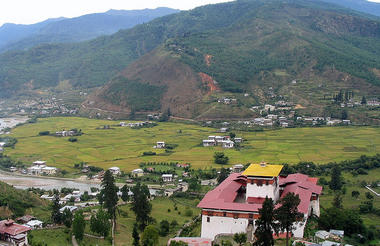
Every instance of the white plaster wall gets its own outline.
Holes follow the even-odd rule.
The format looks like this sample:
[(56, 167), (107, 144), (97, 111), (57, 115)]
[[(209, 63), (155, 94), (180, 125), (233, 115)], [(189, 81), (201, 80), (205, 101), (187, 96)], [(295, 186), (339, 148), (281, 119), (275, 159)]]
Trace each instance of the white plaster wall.
[(276, 200), (275, 188), (274, 184), (272, 184), (266, 185), (265, 183), (261, 186), (256, 185), (258, 184), (249, 184), (248, 182), (246, 190), (246, 198), (251, 197), (258, 197), (265, 198), (267, 195), (269, 199), (270, 198), (272, 198), (274, 200)]
[(311, 201), (310, 205), (313, 210), (312, 210), (314, 215), (318, 216), (319, 218), (320, 214), (320, 209), (319, 200), (319, 196), (317, 200), (315, 200)]
[(292, 231), (294, 235), (294, 237), (301, 238), (303, 238), (304, 232), (305, 227), (307, 222), (308, 216), (306, 215), (305, 214), (304, 219), (302, 222), (294, 223), (294, 225), (296, 229)]
[[(235, 219), (230, 217), (226, 217), (212, 216), (202, 215), (202, 224), (201, 237), (203, 238), (207, 238), (214, 239), (216, 235), (223, 233), (231, 233), (231, 234), (243, 232), (245, 233), (248, 225), (248, 219), (241, 219), (243, 218)], [(209, 217), (211, 222), (207, 222), (207, 217)]]

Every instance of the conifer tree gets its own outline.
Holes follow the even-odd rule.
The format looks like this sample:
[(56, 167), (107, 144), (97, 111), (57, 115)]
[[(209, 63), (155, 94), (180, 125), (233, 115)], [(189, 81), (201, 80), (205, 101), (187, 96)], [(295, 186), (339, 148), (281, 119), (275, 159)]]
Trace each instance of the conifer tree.
[(117, 191), (118, 193), (118, 188), (115, 184), (115, 182), (114, 178), (112, 174), (109, 170), (107, 170), (104, 175), (101, 186), (102, 186), (102, 190), (101, 190), (99, 198), (99, 202), (103, 205), (104, 208), (106, 208), (109, 214), (114, 221), (116, 220), (116, 211), (118, 199)]
[(332, 170), (331, 176), (331, 180), (329, 185), (330, 189), (335, 190), (340, 190), (342, 188), (343, 184), (342, 178), (341, 175), (341, 171), (338, 165), (335, 165)]
[(289, 234), (294, 228), (294, 223), (303, 219), (303, 214), (298, 211), (298, 206), (300, 202), (300, 200), (299, 196), (291, 192), (287, 194), (284, 197), (279, 200), (280, 207), (275, 210), (275, 217), (278, 222), (279, 222), (279, 226), (281, 230), (286, 232), (286, 245), (288, 246), (289, 244)]
[(261, 209), (259, 209), (259, 219), (256, 220), (256, 225), (257, 227), (255, 233), (257, 240), (254, 245), (257, 246), (273, 246), (274, 242), (273, 233), (278, 233), (278, 226), (275, 222), (274, 201), (270, 198), (266, 197)]

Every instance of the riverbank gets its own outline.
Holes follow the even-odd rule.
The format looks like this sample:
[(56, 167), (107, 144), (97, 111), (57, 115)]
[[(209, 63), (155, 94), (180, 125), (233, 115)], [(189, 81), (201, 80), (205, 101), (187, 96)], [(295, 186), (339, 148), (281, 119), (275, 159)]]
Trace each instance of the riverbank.
[(0, 134), (2, 134), (4, 133), (3, 130), (8, 128), (12, 128), (18, 125), (18, 124), (22, 124), (28, 121), (30, 119), (27, 117), (22, 117), (20, 116), (18, 117), (0, 118)]

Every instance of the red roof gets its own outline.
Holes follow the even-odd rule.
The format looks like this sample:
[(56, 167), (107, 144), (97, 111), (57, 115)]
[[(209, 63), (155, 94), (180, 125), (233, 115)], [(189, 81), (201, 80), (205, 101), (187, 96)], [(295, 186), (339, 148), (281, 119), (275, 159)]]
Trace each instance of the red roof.
[[(238, 192), (241, 187), (246, 185), (246, 177), (241, 175), (241, 173), (233, 173), (216, 188), (208, 192), (198, 205), (198, 207), (206, 209), (229, 210), (236, 211), (257, 212), (262, 206), (265, 199), (256, 197), (248, 197), (246, 203), (235, 202)], [(311, 178), (306, 175), (297, 173), (289, 175), (286, 178), (280, 177), (279, 183), (284, 189), (281, 197), (284, 197), (287, 193), (292, 192), (299, 195), (301, 201), (297, 209), (302, 213), (307, 214), (311, 199), (312, 194), (321, 194), (322, 188), (321, 186), (316, 185), (317, 179), (315, 178)]]
[(32, 229), (29, 227), (17, 224), (12, 220), (3, 220), (1, 221), (0, 222), (0, 234), (8, 234), (14, 236), (19, 234), (24, 233)]
[(261, 209), (262, 204), (258, 204), (238, 203), (234, 202), (240, 187), (243, 186), (242, 182), (242, 177), (240, 173), (233, 173), (218, 186), (214, 189), (208, 192), (202, 200), (198, 205), (198, 207), (203, 208), (213, 209), (228, 210), (232, 210), (253, 212), (257, 212), (260, 207)]

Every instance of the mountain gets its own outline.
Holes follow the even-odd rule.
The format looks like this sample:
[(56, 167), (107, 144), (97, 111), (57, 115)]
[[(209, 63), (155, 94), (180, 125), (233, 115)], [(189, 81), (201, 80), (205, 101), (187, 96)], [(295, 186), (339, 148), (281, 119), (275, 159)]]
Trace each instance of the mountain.
[(3, 24), (0, 28), (0, 50), (8, 44), (12, 43), (27, 37), (36, 33), (42, 28), (47, 25), (54, 22), (61, 20), (65, 18), (58, 18), (56, 19), (49, 19), (45, 21), (41, 22), (35, 24), (27, 25), (8, 23)]
[[(321, 113), (333, 94), (343, 90), (355, 91), (355, 95), (380, 95), (380, 24), (379, 19), (319, 1), (295, 0), (241, 0), (233, 2), (203, 6), (196, 9), (162, 17), (127, 30), (120, 31), (115, 34), (76, 44), (55, 44), (43, 45), (24, 51), (8, 52), (0, 55), (0, 83), (2, 96), (10, 96), (27, 90), (56, 86), (60, 81), (67, 80), (75, 87), (103, 87), (96, 91), (83, 106), (88, 109), (95, 108), (128, 113), (138, 111), (165, 111), (169, 109), (176, 116), (195, 118), (241, 118), (253, 115), (250, 106), (266, 103), (282, 97), (314, 112)], [(223, 97), (238, 98), (237, 106), (218, 104), (217, 99)]]
[(380, 4), (376, 2), (372, 2), (365, 0), (323, 0), (323, 1), (334, 4), (346, 7), (351, 9), (357, 11), (377, 16), (380, 16)]
[[(233, 19), (228, 25), (201, 32), (191, 32), (166, 40), (164, 44), (133, 63), (101, 89), (89, 100), (104, 109), (121, 111), (134, 110), (159, 110), (164, 113), (168, 107), (175, 116), (203, 119), (220, 118), (242, 118), (253, 115), (247, 108), (251, 105), (263, 104), (273, 100), (273, 94), (278, 95), (275, 99), (279, 100), (283, 97), (304, 107), (308, 107), (310, 112), (320, 115), (326, 113), (324, 108), (329, 100), (320, 100), (342, 90), (351, 90), (359, 94), (377, 96), (380, 92), (380, 22), (333, 7), (306, 1), (239, 1), (237, 2), (197, 9), (190, 12), (195, 16), (212, 16), (206, 22), (212, 22), (214, 13), (220, 13), (222, 8), (228, 10)], [(240, 106), (234, 107), (217, 104), (217, 99), (227, 95), (222, 93), (214, 93), (219, 90), (231, 97), (238, 98)], [(291, 86), (292, 80), (298, 80), (298, 86)], [(155, 88), (154, 98), (145, 96), (152, 92)], [(131, 89), (136, 84), (140, 84), (138, 91)], [(242, 96), (247, 93), (253, 96), (249, 99)], [(140, 105), (151, 106), (141, 108)], [(272, 87), (274, 92), (269, 92)]]
[(104, 13), (90, 14), (74, 18), (65, 18), (53, 19), (31, 25), (24, 25), (6, 24), (0, 27), (0, 51), (13, 50), (19, 50), (29, 48), (37, 45), (49, 43), (59, 43), (76, 42), (88, 40), (104, 35), (110, 35), (122, 29), (127, 29), (133, 27), (138, 24), (148, 22), (158, 17), (179, 12), (177, 10), (166, 8), (159, 8), (155, 9), (133, 10), (110, 10)]

